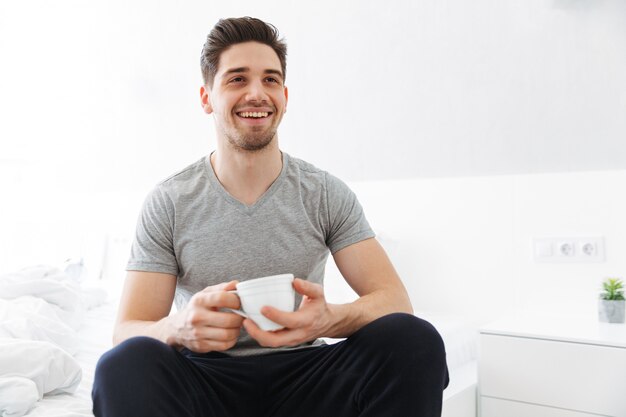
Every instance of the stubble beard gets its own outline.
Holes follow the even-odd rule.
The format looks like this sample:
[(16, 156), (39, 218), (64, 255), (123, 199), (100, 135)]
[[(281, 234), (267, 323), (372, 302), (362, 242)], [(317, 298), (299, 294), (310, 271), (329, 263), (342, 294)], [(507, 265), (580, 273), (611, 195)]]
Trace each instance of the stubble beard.
[(224, 129), (224, 133), (230, 145), (236, 150), (244, 152), (257, 152), (262, 150), (272, 143), (277, 133), (277, 125), (273, 125), (266, 127), (256, 126), (251, 128), (250, 130), (234, 125), (228, 129)]
[(275, 138), (277, 131), (276, 129), (270, 129), (270, 130), (256, 134), (243, 134), (239, 132), (226, 132), (226, 136), (229, 143), (236, 149), (243, 151), (254, 152), (259, 151), (267, 147)]

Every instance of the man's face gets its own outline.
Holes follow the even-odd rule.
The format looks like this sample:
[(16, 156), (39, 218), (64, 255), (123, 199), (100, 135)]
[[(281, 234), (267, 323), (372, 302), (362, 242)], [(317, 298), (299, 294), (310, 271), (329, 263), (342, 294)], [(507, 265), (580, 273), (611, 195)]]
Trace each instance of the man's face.
[(278, 127), (286, 110), (288, 92), (285, 86), (279, 58), (271, 47), (257, 42), (248, 42), (233, 45), (221, 53), (219, 65), (212, 88), (204, 85), (201, 89), (202, 104), (205, 112), (214, 115), (218, 136), (225, 139), (237, 149), (251, 151), (263, 149), (275, 139)]

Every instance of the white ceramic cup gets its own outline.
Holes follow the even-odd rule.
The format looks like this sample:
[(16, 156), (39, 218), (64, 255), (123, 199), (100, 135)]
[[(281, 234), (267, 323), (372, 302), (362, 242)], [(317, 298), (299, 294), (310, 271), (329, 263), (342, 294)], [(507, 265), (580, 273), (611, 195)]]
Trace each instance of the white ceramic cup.
[(241, 310), (237, 310), (226, 308), (229, 311), (251, 319), (263, 330), (268, 331), (281, 330), (283, 326), (272, 321), (262, 315), (260, 311), (263, 306), (271, 306), (281, 311), (294, 312), (295, 292), (293, 285), (294, 276), (291, 273), (271, 276), (258, 278), (241, 282), (236, 285), (237, 290), (229, 291), (238, 295), (241, 303)]

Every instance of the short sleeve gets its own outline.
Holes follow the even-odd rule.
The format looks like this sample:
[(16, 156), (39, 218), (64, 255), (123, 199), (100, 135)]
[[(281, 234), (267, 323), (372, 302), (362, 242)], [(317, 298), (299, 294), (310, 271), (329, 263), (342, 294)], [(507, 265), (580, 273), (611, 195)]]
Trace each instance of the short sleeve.
[(132, 244), (130, 258), (126, 270), (131, 270), (151, 272), (158, 272), (178, 275), (179, 269), (174, 250), (173, 231), (174, 206), (163, 192), (161, 188), (157, 187), (149, 194), (144, 203), (137, 222), (135, 238)]
[(326, 186), (327, 218), (326, 244), (332, 254), (350, 245), (366, 239), (374, 237), (375, 235), (366, 219), (362, 208), (354, 192), (343, 182), (330, 174), (326, 173)]

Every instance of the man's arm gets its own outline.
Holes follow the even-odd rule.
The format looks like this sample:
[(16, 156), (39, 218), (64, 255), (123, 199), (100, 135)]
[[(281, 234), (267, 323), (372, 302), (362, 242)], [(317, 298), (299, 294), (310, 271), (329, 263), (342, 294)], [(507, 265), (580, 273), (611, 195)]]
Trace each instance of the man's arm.
[(347, 282), (360, 297), (350, 304), (328, 305), (335, 320), (326, 337), (347, 337), (365, 325), (378, 318), (391, 313), (398, 312), (413, 313), (412, 306), (406, 290), (383, 248), (374, 237), (349, 246), (335, 253), (334, 259), (340, 272)]
[(234, 289), (237, 282), (233, 281), (206, 288), (193, 296), (185, 307), (173, 315), (169, 315), (175, 293), (176, 279), (174, 275), (150, 272), (129, 271), (124, 286), (113, 336), (113, 343), (118, 344), (133, 336), (148, 336), (177, 347), (184, 346), (196, 352), (225, 351), (236, 344), (243, 318), (235, 314), (218, 311), (221, 307), (240, 308), (239, 300), (236, 295), (226, 291)]
[(113, 343), (116, 345), (133, 336), (149, 336), (167, 343), (168, 334), (166, 318), (170, 311), (174, 297), (176, 279), (175, 275), (149, 272), (129, 271), (126, 278), (118, 310), (118, 314), (113, 335)]
[(395, 312), (413, 313), (412, 307), (406, 290), (384, 250), (375, 238), (371, 238), (351, 245), (335, 253), (334, 258), (340, 271), (348, 283), (361, 298), (351, 303), (336, 305), (326, 303), (322, 286), (299, 279), (294, 280), (294, 287), (304, 298), (299, 310), (293, 313), (283, 312), (267, 306), (262, 311), (268, 318), (287, 327), (279, 332), (262, 332), (249, 318), (243, 322), (249, 334), (264, 346), (292, 346), (321, 337), (348, 337), (363, 326), (380, 317)]

